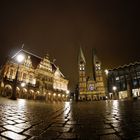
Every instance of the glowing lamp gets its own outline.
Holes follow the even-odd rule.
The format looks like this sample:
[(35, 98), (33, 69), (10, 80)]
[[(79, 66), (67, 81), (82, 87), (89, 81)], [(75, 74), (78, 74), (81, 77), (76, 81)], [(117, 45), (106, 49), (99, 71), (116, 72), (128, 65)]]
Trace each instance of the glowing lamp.
[(114, 91), (118, 90), (117, 89), (116, 85), (115, 87), (114, 85), (112, 89), (114, 90), (112, 91)]
[(105, 73), (107, 76), (109, 72), (106, 68)]
[(25, 87), (26, 84), (23, 82), (22, 84), (21, 82), (21, 87)]
[(23, 61), (25, 58), (26, 57), (22, 54), (18, 54), (20, 55), (17, 55), (16, 59), (18, 63), (24, 62)]

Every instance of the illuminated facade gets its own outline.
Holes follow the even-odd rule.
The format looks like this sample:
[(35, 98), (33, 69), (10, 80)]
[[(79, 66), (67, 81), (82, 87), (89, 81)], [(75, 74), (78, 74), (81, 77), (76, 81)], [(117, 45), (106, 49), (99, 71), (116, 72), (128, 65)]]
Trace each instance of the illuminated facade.
[(80, 48), (79, 58), (78, 62), (79, 66), (79, 99), (82, 100), (99, 100), (105, 98), (105, 90), (103, 76), (101, 67), (101, 63), (97, 57), (95, 53), (94, 52), (92, 59), (93, 57), (92, 63), (93, 61), (92, 65), (93, 64), (92, 66), (93, 70), (93, 77), (88, 77), (86, 71), (86, 62), (82, 49)]
[(140, 97), (140, 62), (137, 62), (132, 64), (132, 63), (128, 65), (120, 66), (120, 67), (108, 70), (107, 80), (108, 88), (109, 95), (107, 96), (111, 99), (124, 99), (135, 98)]
[[(47, 55), (43, 58), (42, 58), (23, 49), (22, 49), (16, 53), (12, 58), (8, 60), (2, 68), (1, 71), (1, 94), (4, 96), (10, 96), (12, 91), (13, 86), (13, 82), (17, 71), (17, 67), (19, 66), (18, 70), (17, 89), (16, 93), (18, 98), (38, 99), (44, 99), (48, 101), (62, 101), (67, 100), (68, 94), (67, 96), (68, 88), (68, 81), (61, 72), (59, 68), (52, 62), (50, 60), (48, 55)], [(16, 57), (20, 54), (21, 54), (25, 56), (24, 62), (23, 63), (18, 65), (16, 61)]]

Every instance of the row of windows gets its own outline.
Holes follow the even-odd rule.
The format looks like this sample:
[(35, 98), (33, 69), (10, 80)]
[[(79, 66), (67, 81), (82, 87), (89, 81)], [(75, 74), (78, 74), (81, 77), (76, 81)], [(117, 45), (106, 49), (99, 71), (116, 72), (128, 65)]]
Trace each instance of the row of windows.
[(86, 78), (80, 78), (80, 81), (86, 82)]
[(80, 72), (79, 75), (80, 77), (84, 77), (85, 76), (85, 72)]
[[(33, 80), (33, 76), (31, 75), (29, 75), (25, 73), (19, 71), (18, 73), (18, 77), (24, 80), (27, 79), (27, 75), (30, 81)], [(11, 77), (11, 79), (14, 75), (15, 74), (13, 69), (10, 69), (10, 73), (9, 78)]]
[(99, 81), (103, 81), (103, 78), (101, 77), (97, 77), (96, 80)]
[(40, 81), (45, 81), (52, 82), (53, 80), (53, 78), (52, 77), (44, 76), (46, 77), (38, 76), (38, 79), (42, 80)]
[(109, 90), (112, 91), (112, 87), (115, 85), (116, 86), (118, 91), (125, 90), (129, 87), (127, 86), (131, 86), (132, 88), (136, 88), (140, 87), (140, 79), (136, 79), (138, 80), (134, 79), (130, 81), (130, 83), (124, 80), (118, 81), (114, 82), (116, 83), (109, 82), (108, 85), (109, 83), (108, 87), (109, 85)]
[(140, 78), (140, 75), (138, 76), (135, 75), (131, 77), (127, 75), (126, 76), (122, 76), (118, 77), (115, 78), (116, 81), (126, 79), (130, 78), (135, 79), (136, 79)]
[(86, 69), (83, 67), (79, 67), (81, 68), (79, 69), (84, 71)]

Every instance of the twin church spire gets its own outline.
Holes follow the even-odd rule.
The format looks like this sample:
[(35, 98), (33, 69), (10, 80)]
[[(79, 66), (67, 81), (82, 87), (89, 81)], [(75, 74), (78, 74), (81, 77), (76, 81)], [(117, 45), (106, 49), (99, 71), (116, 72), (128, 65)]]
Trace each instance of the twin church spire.
[[(92, 50), (92, 76), (94, 77), (92, 77), (96, 82), (96, 70), (99, 69), (100, 69), (101, 65), (101, 63), (96, 54), (96, 50), (94, 47)], [(79, 69), (82, 69), (83, 66), (85, 71), (86, 61), (82, 48), (80, 47), (79, 55), (78, 59)]]
[(78, 59), (79, 63), (82, 62), (86, 64), (86, 62), (84, 54), (81, 47), (80, 46), (79, 58)]
[(79, 96), (80, 100), (97, 100), (101, 98), (99, 97), (103, 98), (105, 95), (105, 90), (103, 78), (101, 66), (101, 62), (98, 58), (96, 54), (96, 50), (94, 49), (92, 49), (92, 77), (88, 77), (86, 71), (86, 61), (82, 48), (80, 47), (79, 55), (78, 57), (79, 73)]

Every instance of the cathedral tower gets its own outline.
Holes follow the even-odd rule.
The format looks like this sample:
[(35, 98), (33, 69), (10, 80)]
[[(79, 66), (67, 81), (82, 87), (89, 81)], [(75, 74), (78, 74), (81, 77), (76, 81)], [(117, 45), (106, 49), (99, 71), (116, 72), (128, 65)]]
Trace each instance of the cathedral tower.
[(79, 56), (78, 60), (78, 64), (79, 68), (78, 66), (79, 72), (79, 94), (85, 94), (86, 92), (87, 87), (86, 86), (86, 70), (85, 69), (86, 63), (84, 55), (82, 49), (80, 48)]
[(101, 64), (101, 62), (98, 58), (96, 54), (96, 52), (94, 49), (93, 54), (93, 59), (94, 65), (93, 63), (94, 70), (94, 74), (92, 75), (95, 75), (96, 86), (97, 94), (100, 96), (105, 96), (105, 89), (104, 85), (103, 76)]
[(104, 98), (105, 96), (105, 89), (104, 85), (103, 74), (101, 66), (101, 62), (98, 58), (96, 54), (96, 51), (94, 50), (92, 50), (92, 66), (93, 76), (91, 77), (87, 76), (86, 71), (86, 61), (82, 50), (80, 47), (80, 50), (78, 59), (78, 63), (79, 79), (79, 99), (82, 100), (99, 100)]

